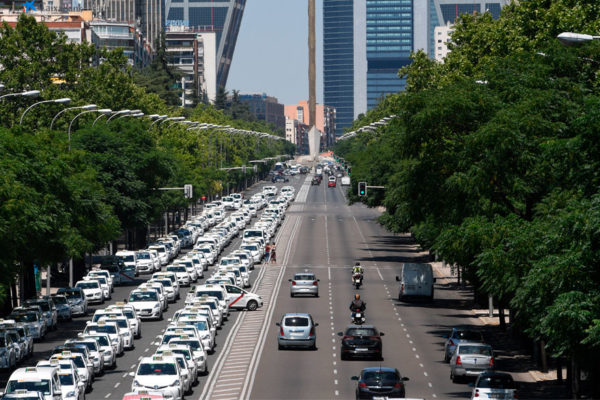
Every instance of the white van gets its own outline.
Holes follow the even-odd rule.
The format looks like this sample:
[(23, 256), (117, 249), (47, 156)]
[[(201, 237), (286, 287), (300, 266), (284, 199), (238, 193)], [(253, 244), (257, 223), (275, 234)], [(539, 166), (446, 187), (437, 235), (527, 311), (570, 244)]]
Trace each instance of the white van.
[(407, 297), (426, 297), (430, 300), (433, 300), (434, 294), (434, 284), (435, 280), (431, 264), (409, 263), (404, 263), (402, 266), (401, 276), (396, 276), (396, 281), (400, 281), (400, 288), (398, 298), (399, 300), (403, 300)]

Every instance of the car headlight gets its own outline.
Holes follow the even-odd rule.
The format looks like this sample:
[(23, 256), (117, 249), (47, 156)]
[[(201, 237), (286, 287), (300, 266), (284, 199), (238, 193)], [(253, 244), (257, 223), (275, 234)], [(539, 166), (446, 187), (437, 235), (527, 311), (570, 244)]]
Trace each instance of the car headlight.
[(114, 343), (118, 343), (119, 342), (118, 338), (114, 338), (110, 340), (112, 341), (110, 342)]
[(160, 309), (160, 305), (158, 304), (157, 304), (152, 308), (157, 310)]
[(173, 383), (173, 385), (179, 385), (180, 383), (180, 382), (178, 379), (174, 381), (176, 382)]

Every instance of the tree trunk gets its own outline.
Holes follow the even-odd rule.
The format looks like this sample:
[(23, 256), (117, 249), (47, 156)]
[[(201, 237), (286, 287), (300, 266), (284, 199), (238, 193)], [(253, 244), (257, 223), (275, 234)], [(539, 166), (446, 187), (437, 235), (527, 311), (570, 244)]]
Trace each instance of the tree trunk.
[(548, 372), (548, 363), (546, 351), (545, 346), (545, 342), (546, 341), (542, 340), (539, 342), (540, 350), (540, 362), (541, 370), (544, 374)]
[(501, 303), (498, 305), (499, 317), (499, 326), (502, 331), (506, 331), (506, 322), (504, 308), (502, 304)]
[(557, 380), (559, 384), (563, 384), (562, 361), (562, 360), (560, 357), (556, 359), (556, 360)]
[(580, 383), (580, 378), (579, 367), (576, 360), (574, 356), (571, 356), (571, 394), (573, 399), (577, 399), (578, 398)]
[(24, 261), (21, 268), (22, 284), (22, 289), (20, 298), (21, 302), (27, 299), (33, 298), (37, 298), (37, 293), (35, 283), (34, 265), (33, 261)]

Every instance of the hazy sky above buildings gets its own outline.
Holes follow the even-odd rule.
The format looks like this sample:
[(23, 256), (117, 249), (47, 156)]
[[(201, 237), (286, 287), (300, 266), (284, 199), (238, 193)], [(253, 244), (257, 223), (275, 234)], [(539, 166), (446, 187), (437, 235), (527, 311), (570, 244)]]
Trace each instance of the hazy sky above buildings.
[[(308, 100), (308, 0), (247, 0), (239, 34), (227, 83), (227, 90), (238, 90), (243, 93), (252, 92), (265, 93), (278, 98), (281, 104), (294, 104), (301, 100)], [(317, 101), (322, 102), (322, 0), (316, 0), (317, 58)]]

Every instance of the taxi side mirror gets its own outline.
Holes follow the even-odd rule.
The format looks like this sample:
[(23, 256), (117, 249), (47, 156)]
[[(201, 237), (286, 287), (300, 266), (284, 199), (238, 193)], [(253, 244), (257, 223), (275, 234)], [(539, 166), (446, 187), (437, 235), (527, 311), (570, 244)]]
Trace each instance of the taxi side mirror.
[(397, 275), (395, 278), (396, 281), (400, 281), (400, 279)]

